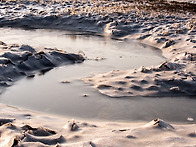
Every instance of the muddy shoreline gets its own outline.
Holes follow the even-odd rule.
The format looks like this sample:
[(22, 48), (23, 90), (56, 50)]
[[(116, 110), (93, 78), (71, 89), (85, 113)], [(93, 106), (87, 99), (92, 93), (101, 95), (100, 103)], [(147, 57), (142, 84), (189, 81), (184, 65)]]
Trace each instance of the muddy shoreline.
[[(152, 1), (148, 1), (140, 3), (124, 1), (113, 1), (109, 3), (106, 1), (95, 2), (91, 1), (67, 1), (62, 4), (62, 2), (55, 2), (51, 5), (44, 2), (40, 4), (34, 1), (35, 2), (23, 2), (19, 3), (15, 2), (5, 3), (1, 5), (1, 17), (0, 26), (4, 26), (26, 28), (45, 28), (74, 30), (92, 32), (122, 39), (131, 38), (150, 45), (155, 46), (161, 49), (164, 56), (168, 58), (166, 62), (161, 64), (159, 67), (143, 67), (135, 71), (130, 71), (123, 77), (115, 76), (113, 74), (107, 77), (107, 79), (100, 77), (91, 78), (85, 81), (95, 85), (100, 92), (109, 96), (150, 96), (174, 96), (187, 95), (195, 96), (196, 92), (195, 85), (196, 85), (195, 78), (196, 71), (191, 69), (195, 69), (195, 45), (196, 41), (195, 36), (196, 29), (195, 24), (196, 19), (195, 18), (194, 9), (191, 7), (186, 9), (192, 10), (192, 13), (187, 13), (187, 11), (171, 13), (156, 9), (156, 13), (145, 8), (149, 7), (153, 10), (152, 3), (154, 7), (158, 2)], [(135, 81), (129, 81), (129, 86), (121, 84), (122, 85), (114, 84), (119, 82), (125, 81), (124, 77), (134, 75), (135, 72), (143, 75), (143, 79), (139, 79)], [(183, 8), (185, 4), (180, 2), (169, 2), (177, 10), (181, 9), (174, 5), (175, 4), (181, 5)], [(142, 88), (143, 85), (140, 80), (146, 81), (146, 87)], [(159, 4), (164, 4), (168, 2), (162, 0)], [(193, 3), (187, 3), (187, 6), (192, 5), (196, 5)], [(170, 10), (169, 6), (165, 6), (164, 9)], [(106, 84), (101, 82), (106, 81)], [(151, 73), (148, 78), (149, 73)]]
[[(100, 33), (104, 35), (122, 39), (128, 38), (160, 48), (167, 59), (167, 61), (156, 67), (142, 67), (139, 69), (132, 69), (125, 71), (121, 71), (117, 70), (83, 79), (92, 85), (103, 94), (113, 97), (136, 96), (193, 96), (194, 99), (196, 95), (196, 26), (195, 6), (192, 11), (192, 7), (196, 4), (173, 2), (173, 5), (164, 4), (164, 7), (160, 9), (152, 6), (147, 6), (154, 1), (142, 2), (142, 6), (134, 1), (71, 1), (57, 2), (53, 1), (50, 3), (45, 2), (39, 3), (34, 1), (30, 2), (27, 1), (23, 2), (1, 2), (0, 7), (0, 27), (42, 28), (63, 29)], [(195, 146), (195, 118), (188, 117), (187, 120), (194, 123), (190, 124), (170, 124), (160, 119), (155, 119), (147, 123), (110, 123), (88, 122), (81, 120), (78, 121), (50, 116), (0, 104), (0, 132), (1, 136), (0, 141), (1, 146), (67, 146), (165, 146)], [(1, 74), (6, 69), (13, 70), (13, 64), (17, 64), (21, 61), (20, 55), (27, 56), (23, 51), (34, 52), (30, 47), (25, 46), (21, 52), (21, 46), (17, 46), (15, 50), (12, 50), (14, 56), (1, 57)], [(32, 65), (35, 59), (40, 57), (53, 59), (60, 56), (51, 56), (50, 53), (41, 52), (37, 52), (28, 54), (31, 58), (28, 65)], [(5, 56), (7, 48), (3, 49), (6, 45), (1, 41), (1, 51)], [(175, 8), (185, 10), (182, 14), (181, 10), (170, 13)], [(6, 78), (6, 74), (2, 74), (1, 83)], [(161, 4), (156, 4), (156, 6), (162, 6), (165, 1)], [(15, 55), (20, 56), (19, 60), (13, 60), (18, 59)], [(156, 13), (150, 9), (156, 9)], [(59, 55), (59, 51), (54, 51), (58, 54)], [(22, 58), (22, 62), (26, 61)], [(136, 6), (141, 6), (140, 9)], [(35, 69), (42, 69), (37, 67)], [(8, 66), (3, 65), (8, 64)]]

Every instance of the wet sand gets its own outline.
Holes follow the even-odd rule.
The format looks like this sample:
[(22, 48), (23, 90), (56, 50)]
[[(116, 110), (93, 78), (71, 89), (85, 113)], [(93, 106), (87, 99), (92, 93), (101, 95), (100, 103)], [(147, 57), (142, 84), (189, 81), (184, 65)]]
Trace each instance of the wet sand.
[[(110, 2), (106, 1), (84, 1), (44, 2), (39, 3), (34, 1), (28, 2), (1, 2), (0, 9), (1, 18), (0, 19), (0, 27), (17, 27), (29, 29), (37, 28), (58, 29), (73, 30), (91, 32), (91, 34), (106, 35), (116, 39), (123, 39), (130, 38), (160, 48), (167, 59), (167, 61), (156, 67), (142, 67), (139, 69), (133, 69), (125, 71), (114, 71), (83, 79), (87, 82), (94, 85), (101, 93), (111, 97), (134, 96), (191, 96), (195, 97), (196, 93), (196, 84), (195, 80), (196, 76), (196, 54), (195, 45), (196, 47), (195, 7), (195, 3), (172, 3), (169, 6), (166, 1), (160, 0), (158, 4), (148, 1), (139, 2), (115, 1)], [(1, 118), (0, 120), (1, 146), (84, 146), (187, 146), (195, 146), (195, 124), (171, 124), (159, 119), (155, 119), (149, 123), (133, 124), (109, 123), (105, 122), (101, 123), (97, 122), (87, 123), (84, 121), (76, 121), (70, 120), (67, 124), (65, 119), (41, 114), (1, 104)], [(6, 87), (21, 75), (26, 76), (32, 76), (32, 71), (42, 70), (47, 71), (46, 67), (53, 67), (58, 66), (63, 63), (64, 59), (70, 63), (79, 61), (83, 61), (83, 56), (75, 54), (68, 54), (55, 49), (47, 49), (40, 51), (27, 45), (11, 45), (1, 42), (1, 81), (1, 86)], [(192, 118), (187, 118), (190, 122), (195, 120)]]

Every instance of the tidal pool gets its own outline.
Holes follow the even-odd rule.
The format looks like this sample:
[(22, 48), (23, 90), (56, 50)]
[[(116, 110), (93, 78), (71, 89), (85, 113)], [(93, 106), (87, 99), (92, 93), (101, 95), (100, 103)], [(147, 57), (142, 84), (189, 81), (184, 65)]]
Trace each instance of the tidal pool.
[[(137, 42), (129, 40), (114, 40), (107, 37), (103, 37), (79, 32), (71, 32), (51, 30), (26, 30), (6, 28), (1, 28), (0, 33), (1, 37), (0, 40), (9, 43), (27, 44), (36, 47), (46, 47), (62, 49), (72, 53), (83, 52), (87, 58), (83, 63), (68, 65), (56, 68), (48, 72), (43, 75), (38, 72), (34, 78), (24, 78), (18, 81), (12, 86), (7, 88), (5, 92), (0, 97), (0, 102), (3, 103), (22, 107), (38, 111), (65, 116), (76, 118), (82, 118), (96, 120), (129, 121), (150, 120), (158, 117), (167, 121), (184, 122), (190, 117), (196, 120), (196, 100), (186, 97), (171, 97), (163, 98), (137, 97), (115, 98), (110, 98), (101, 94), (89, 85), (84, 83), (81, 79), (95, 74), (118, 69), (123, 70), (138, 68), (142, 66), (147, 66), (158, 65), (166, 59), (161, 55), (161, 51), (155, 48), (137, 43)], [(66, 83), (60, 83), (65, 80), (70, 82)], [(83, 97), (85, 93), (88, 97)]]

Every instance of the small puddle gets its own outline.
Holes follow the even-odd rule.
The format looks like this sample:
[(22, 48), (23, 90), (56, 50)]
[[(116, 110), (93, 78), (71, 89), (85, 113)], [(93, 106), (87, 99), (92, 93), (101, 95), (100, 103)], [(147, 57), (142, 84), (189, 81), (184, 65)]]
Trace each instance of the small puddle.
[[(189, 117), (196, 119), (195, 109), (196, 101), (191, 99), (183, 98), (144, 98), (140, 97), (126, 98), (110, 98), (101, 94), (91, 87), (80, 80), (82, 78), (90, 76), (94, 74), (110, 71), (116, 69), (123, 70), (137, 68), (144, 66), (148, 66), (157, 65), (161, 63), (166, 59), (161, 56), (160, 50), (147, 46), (142, 45), (130, 40), (121, 41), (103, 37), (95, 36), (79, 33), (51, 30), (25, 30), (5, 28), (0, 28), (1, 41), (9, 43), (27, 44), (36, 47), (46, 47), (62, 49), (70, 53), (75, 53), (83, 51), (89, 60), (79, 64), (74, 64), (56, 68), (42, 75), (41, 76), (38, 72), (35, 77), (31, 79), (25, 78), (15, 83), (15, 85), (8, 88), (6, 90), (0, 97), (0, 102), (39, 111), (76, 118), (107, 120), (129, 121), (146, 120), (148, 121), (157, 117), (171, 121), (185, 121)], [(60, 83), (64, 80), (71, 82), (69, 83)], [(96, 59), (100, 59), (102, 58), (105, 60), (93, 60)], [(82, 96), (87, 93), (87, 97)]]

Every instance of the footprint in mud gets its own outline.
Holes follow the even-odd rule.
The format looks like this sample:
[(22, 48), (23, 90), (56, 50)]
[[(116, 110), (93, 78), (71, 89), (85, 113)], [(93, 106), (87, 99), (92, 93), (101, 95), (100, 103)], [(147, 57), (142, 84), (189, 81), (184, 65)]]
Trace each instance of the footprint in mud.
[(109, 89), (113, 87), (109, 85), (101, 84), (102, 85), (98, 85), (97, 88), (100, 89)]
[(24, 114), (23, 117), (25, 117), (27, 119), (31, 119), (32, 115), (30, 114)]
[(127, 135), (126, 138), (131, 139), (136, 139), (136, 137), (131, 135)]
[(187, 135), (190, 137), (196, 137), (196, 132), (194, 132)]
[(56, 132), (52, 130), (45, 128), (40, 127), (36, 128), (34, 128), (29, 125), (23, 125), (25, 126), (21, 127), (23, 131), (24, 129), (25, 133), (28, 133), (35, 136), (50, 136), (56, 134)]
[(35, 128), (29, 125), (25, 125), (20, 128), (23, 130), (23, 137), (19, 138), (20, 139), (16, 138), (14, 140), (14, 145), (18, 145), (20, 146), (24, 144), (26, 144), (30, 142), (41, 143), (45, 145), (55, 145), (59, 143), (63, 143), (65, 142), (65, 138), (61, 135), (57, 134), (55, 131), (45, 128), (41, 127)]
[(25, 138), (21, 141), (26, 142), (38, 142), (42, 143), (46, 145), (55, 145), (59, 143), (63, 143), (65, 142), (65, 138), (61, 135), (60, 136), (58, 135), (46, 137), (40, 137), (36, 136), (26, 133), (25, 136)]

